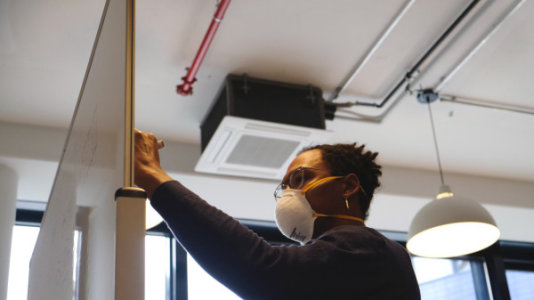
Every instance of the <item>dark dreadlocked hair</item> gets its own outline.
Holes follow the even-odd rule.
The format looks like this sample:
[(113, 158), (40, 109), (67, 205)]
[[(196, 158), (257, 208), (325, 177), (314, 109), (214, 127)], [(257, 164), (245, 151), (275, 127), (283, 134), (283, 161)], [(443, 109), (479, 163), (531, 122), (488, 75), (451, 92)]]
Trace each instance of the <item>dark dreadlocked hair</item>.
[(362, 188), (359, 192), (359, 204), (365, 220), (368, 215), (368, 210), (376, 188), (380, 186), (379, 178), (382, 174), (381, 170), (381, 166), (374, 161), (379, 152), (364, 151), (365, 145), (357, 146), (357, 142), (352, 144), (333, 144), (335, 145), (323, 144), (304, 148), (300, 153), (311, 150), (318, 149), (322, 152), (322, 158), (330, 167), (332, 176), (345, 176), (352, 173), (358, 176)]

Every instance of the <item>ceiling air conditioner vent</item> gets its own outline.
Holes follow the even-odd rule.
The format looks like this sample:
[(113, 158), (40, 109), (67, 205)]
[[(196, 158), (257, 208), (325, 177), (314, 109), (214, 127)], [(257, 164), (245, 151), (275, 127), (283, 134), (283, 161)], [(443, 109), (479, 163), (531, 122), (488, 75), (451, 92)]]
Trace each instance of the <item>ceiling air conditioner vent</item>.
[(299, 144), (298, 142), (285, 140), (276, 138), (270, 138), (255, 136), (247, 134), (242, 134), (239, 139), (233, 150), (229, 155), (226, 162), (231, 164), (246, 165), (269, 168), (281, 168), (284, 164), (286, 160), (294, 151)]
[(324, 100), (320, 89), (309, 85), (300, 85), (276, 82), (242, 76), (228, 75), (223, 86), (210, 110), (201, 125), (202, 155), (194, 170), (200, 172), (239, 176), (275, 179), (281, 179), (291, 161), (302, 148), (316, 144), (328, 142), (328, 135), (325, 126)]
[(322, 130), (248, 119), (230, 116), (225, 116), (201, 156), (195, 168), (196, 171), (218, 174), (273, 179), (282, 179), (289, 164), (302, 148), (325, 142), (328, 136), (326, 130)]

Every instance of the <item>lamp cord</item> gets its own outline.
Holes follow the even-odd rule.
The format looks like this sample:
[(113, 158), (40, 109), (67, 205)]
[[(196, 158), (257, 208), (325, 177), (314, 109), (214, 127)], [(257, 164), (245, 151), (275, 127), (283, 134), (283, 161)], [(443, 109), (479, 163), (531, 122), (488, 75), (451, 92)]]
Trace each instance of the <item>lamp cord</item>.
[(430, 102), (427, 102), (428, 106), (428, 108), (431, 124), (433, 136), (434, 144), (436, 152), (438, 165), (441, 182), (442, 186), (444, 183), (444, 179), (442, 169), (440, 156), (438, 147), (437, 138), (436, 136), (434, 122), (431, 109)]

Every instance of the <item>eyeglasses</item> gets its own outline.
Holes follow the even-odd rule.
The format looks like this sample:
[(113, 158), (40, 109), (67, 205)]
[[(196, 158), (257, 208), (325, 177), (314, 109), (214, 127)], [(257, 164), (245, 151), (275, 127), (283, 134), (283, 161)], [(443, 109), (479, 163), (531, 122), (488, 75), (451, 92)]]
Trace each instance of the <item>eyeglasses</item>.
[(274, 192), (275, 201), (277, 201), (281, 198), (283, 194), (283, 190), (288, 188), (293, 189), (303, 189), (303, 188), (307, 182), (315, 177), (313, 170), (320, 170), (322, 169), (315, 168), (303, 167), (299, 167), (290, 173), (287, 183), (280, 183), (276, 188)]

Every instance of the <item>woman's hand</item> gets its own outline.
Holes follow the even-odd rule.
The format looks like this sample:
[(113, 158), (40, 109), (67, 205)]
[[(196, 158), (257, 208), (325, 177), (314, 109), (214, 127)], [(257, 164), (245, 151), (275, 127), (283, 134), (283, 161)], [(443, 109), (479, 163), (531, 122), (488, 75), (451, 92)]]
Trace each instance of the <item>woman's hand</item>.
[(143, 132), (135, 128), (135, 144), (134, 151), (135, 173), (135, 181), (136, 185), (142, 188), (146, 191), (149, 198), (150, 198), (159, 185), (165, 182), (173, 180), (161, 167), (158, 148), (159, 148), (157, 138), (152, 134)]

